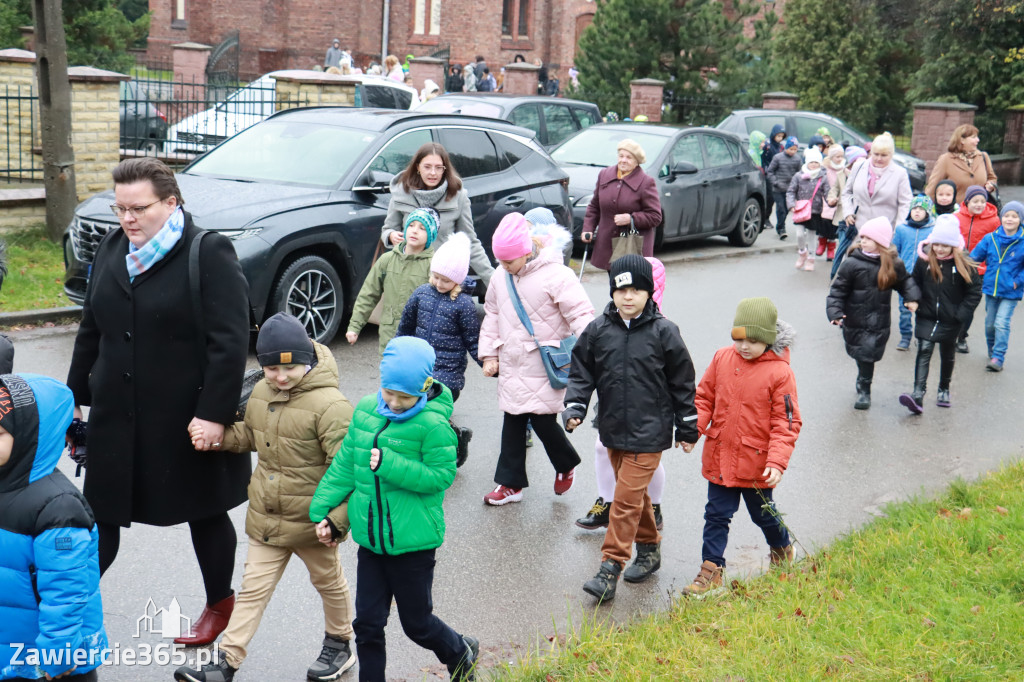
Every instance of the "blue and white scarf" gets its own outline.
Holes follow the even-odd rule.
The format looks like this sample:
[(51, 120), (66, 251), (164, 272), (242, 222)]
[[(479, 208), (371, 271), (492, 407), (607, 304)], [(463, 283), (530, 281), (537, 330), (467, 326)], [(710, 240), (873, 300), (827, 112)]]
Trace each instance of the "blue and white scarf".
[(159, 232), (140, 248), (133, 244), (129, 244), (129, 250), (125, 258), (130, 281), (142, 274), (163, 258), (180, 239), (184, 229), (184, 217), (182, 209), (178, 207), (171, 215)]

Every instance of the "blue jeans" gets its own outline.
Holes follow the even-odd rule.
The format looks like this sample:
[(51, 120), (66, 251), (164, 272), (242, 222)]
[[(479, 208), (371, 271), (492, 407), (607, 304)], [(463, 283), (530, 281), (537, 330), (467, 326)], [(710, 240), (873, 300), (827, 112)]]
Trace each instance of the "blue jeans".
[(1019, 301), (1017, 300), (986, 295), (986, 309), (985, 330), (989, 357), (1003, 363), (1007, 348), (1011, 321), (1015, 308)]
[(776, 217), (777, 221), (776, 228), (777, 233), (781, 235), (786, 233), (786, 220), (788, 213), (788, 207), (786, 201), (786, 192), (773, 191), (773, 195), (775, 203)]
[(902, 339), (910, 340), (913, 335), (913, 314), (906, 308), (903, 296), (899, 294), (899, 328)]
[(761, 528), (770, 547), (775, 548), (784, 548), (790, 544), (788, 533), (779, 520), (762, 507), (765, 503), (761, 496), (774, 508), (772, 498), (773, 490), (721, 486), (708, 481), (708, 499), (705, 510), (705, 522), (703, 537), (702, 559), (723, 567), (725, 566), (724, 552), (727, 544), (730, 521), (738, 509), (741, 496), (745, 503), (749, 514), (754, 523)]
[(838, 244), (836, 250), (832, 268), (830, 278), (835, 278), (841, 263), (857, 235), (857, 230), (855, 226), (847, 226), (844, 220), (838, 227)]

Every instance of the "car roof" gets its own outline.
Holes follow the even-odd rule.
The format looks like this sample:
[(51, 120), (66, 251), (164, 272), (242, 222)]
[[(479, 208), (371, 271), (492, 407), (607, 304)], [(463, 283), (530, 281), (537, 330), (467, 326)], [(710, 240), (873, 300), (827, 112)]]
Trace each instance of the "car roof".
[(744, 109), (740, 110), (733, 110), (731, 114), (750, 115), (779, 115), (783, 116), (799, 114), (802, 115), (810, 115), (833, 121), (839, 124), (845, 124), (842, 120), (826, 113), (807, 110), (769, 109)]
[(518, 95), (502, 93), (477, 92), (461, 93), (443, 93), (434, 99), (454, 99), (458, 98), (471, 99), (496, 100), (502, 103), (511, 105), (529, 102), (540, 102), (544, 103), (561, 102), (566, 102), (596, 107), (597, 105), (587, 101), (564, 97), (556, 97), (537, 95)]
[(500, 130), (531, 139), (535, 137), (536, 132), (507, 122), (492, 118), (455, 114), (444, 114), (388, 109), (354, 108), (331, 106), (301, 107), (284, 110), (273, 114), (268, 120), (285, 116), (319, 122), (328, 122), (355, 128), (378, 132), (403, 124), (417, 124), (435, 125), (450, 124), (464, 126), (468, 123), (481, 124), (481, 127)]
[(643, 132), (667, 137), (672, 136), (680, 132), (698, 132), (710, 133), (734, 139), (738, 139), (734, 133), (707, 127), (682, 126), (666, 123), (636, 122), (617, 122), (613, 123), (603, 123), (592, 125), (585, 129), (581, 133), (587, 130), (602, 129), (635, 130), (642, 128)]
[(417, 93), (416, 89), (388, 78), (382, 75), (370, 74), (332, 74), (321, 71), (298, 69), (287, 69), (269, 72), (250, 82), (249, 85), (261, 81), (266, 82), (279, 76), (284, 76), (292, 78), (315, 78), (321, 80), (367, 83), (391, 87), (413, 93)]

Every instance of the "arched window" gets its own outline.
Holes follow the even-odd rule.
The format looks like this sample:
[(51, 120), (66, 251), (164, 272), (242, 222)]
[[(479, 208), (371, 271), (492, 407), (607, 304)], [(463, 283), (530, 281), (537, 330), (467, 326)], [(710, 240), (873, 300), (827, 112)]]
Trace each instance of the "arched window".
[(503, 37), (515, 39), (527, 39), (530, 34), (529, 27), (531, 11), (531, 0), (503, 0), (502, 23), (502, 33)]
[(415, 0), (414, 7), (414, 35), (433, 35), (435, 36), (440, 34), (441, 0)]

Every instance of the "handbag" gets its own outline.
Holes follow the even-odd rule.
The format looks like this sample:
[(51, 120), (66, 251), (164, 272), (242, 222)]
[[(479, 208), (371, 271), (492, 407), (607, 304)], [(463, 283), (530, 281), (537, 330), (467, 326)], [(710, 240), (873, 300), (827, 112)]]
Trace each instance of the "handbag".
[(623, 256), (630, 254), (642, 255), (644, 238), (636, 229), (631, 226), (630, 230), (612, 237), (612, 253), (610, 263)]
[(812, 203), (822, 181), (820, 176), (810, 199), (799, 200), (794, 204), (793, 223), (803, 223), (809, 221), (812, 217)]
[(534, 341), (540, 353), (543, 365), (548, 376), (549, 383), (552, 388), (560, 390), (567, 387), (569, 370), (571, 363), (571, 355), (577, 339), (575, 335), (570, 335), (562, 339), (558, 347), (543, 346), (537, 341), (532, 323), (526, 313), (517, 291), (511, 273), (506, 273), (510, 297), (520, 320)]

